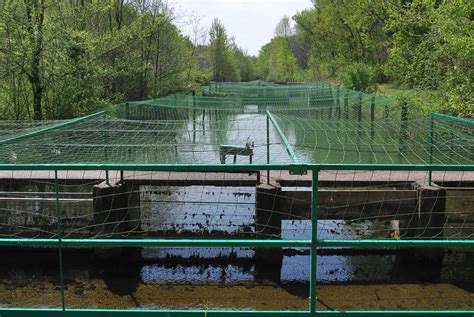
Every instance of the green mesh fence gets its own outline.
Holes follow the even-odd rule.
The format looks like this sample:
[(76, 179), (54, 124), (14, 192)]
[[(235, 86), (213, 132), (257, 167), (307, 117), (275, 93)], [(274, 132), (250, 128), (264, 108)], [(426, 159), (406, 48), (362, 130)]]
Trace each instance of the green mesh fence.
[[(384, 99), (355, 94), (351, 97), (333, 99), (335, 95), (314, 97), (293, 96), (282, 98), (213, 97), (174, 95), (159, 99), (115, 105), (93, 116), (62, 123), (22, 124), (3, 123), (3, 138), (0, 142), (0, 163), (124, 163), (147, 164), (219, 164), (221, 160), (220, 154), (224, 146), (249, 147), (252, 153), (252, 164), (281, 164), (293, 162), (295, 158), (288, 154), (288, 145), (302, 164), (469, 164), (473, 162), (473, 128), (470, 120), (459, 120), (449, 117), (440, 116), (412, 119), (389, 115), (389, 106)], [(249, 164), (249, 157), (238, 156), (235, 163)]]
[[(368, 95), (325, 83), (298, 83), (287, 85), (257, 81), (248, 83), (213, 83), (199, 96), (177, 94), (153, 100), (122, 103), (82, 118), (53, 122), (2, 122), (0, 126), (0, 245), (9, 247), (54, 248), (59, 264), (43, 281), (25, 282), (17, 289), (1, 284), (1, 316), (85, 316), (89, 315), (226, 316), (278, 315), (283, 316), (350, 315), (403, 315), (407, 313), (472, 316), (472, 293), (456, 290), (456, 306), (443, 290), (423, 285), (403, 295), (390, 284), (399, 281), (400, 257), (408, 254), (416, 260), (409, 265), (409, 273), (433, 280), (452, 279), (451, 260), (473, 245), (474, 121), (438, 114), (418, 117), (406, 110), (395, 109), (387, 98)], [(188, 250), (199, 247), (244, 249), (255, 262), (239, 259), (245, 282), (234, 283), (231, 270), (224, 264), (215, 265), (208, 259), (200, 259), (200, 269), (191, 269), (220, 282), (209, 298), (205, 286), (140, 283), (126, 295), (116, 287), (120, 275), (109, 284), (75, 272), (75, 261), (62, 254), (69, 248), (115, 249), (123, 253), (121, 258), (132, 257), (137, 248), (146, 248), (142, 253), (163, 255), (158, 265), (151, 261), (139, 270), (152, 280), (156, 264), (164, 281), (171, 276), (170, 261), (176, 261), (177, 248), (189, 256), (178, 267), (185, 272), (186, 264), (196, 260), (195, 254)], [(390, 279), (380, 284), (354, 287), (358, 274), (366, 276), (374, 268), (359, 258), (368, 254), (380, 257), (375, 260), (393, 266)], [(348, 284), (332, 286), (327, 281), (339, 265), (347, 269), (362, 267)], [(289, 284), (284, 283), (285, 274), (271, 271), (273, 265), (290, 268)], [(304, 282), (296, 289), (289, 286), (300, 271)], [(335, 264), (324, 256), (352, 256)], [(283, 262), (306, 256), (307, 264)], [(274, 305), (270, 307), (260, 298), (269, 293)], [(446, 271), (434, 269), (425, 263), (439, 263)], [(456, 281), (464, 281), (470, 273), (467, 268)], [(257, 287), (245, 284), (256, 275)]]

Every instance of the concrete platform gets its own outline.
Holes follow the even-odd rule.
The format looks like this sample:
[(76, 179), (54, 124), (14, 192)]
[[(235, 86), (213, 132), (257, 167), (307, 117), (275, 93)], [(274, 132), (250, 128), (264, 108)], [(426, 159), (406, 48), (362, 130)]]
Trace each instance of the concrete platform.
[[(261, 171), (257, 173), (235, 172), (237, 173), (207, 172), (163, 172), (123, 171), (123, 179), (131, 180), (138, 184), (166, 184), (174, 186), (204, 185), (227, 186), (255, 186), (258, 182), (260, 173), (260, 182), (267, 182), (267, 171)], [(417, 171), (334, 171), (329, 170), (320, 172), (319, 179), (322, 185), (337, 182), (344, 183), (348, 186), (364, 186), (381, 185), (389, 183), (407, 184), (412, 183), (425, 184), (428, 179), (428, 173)], [(25, 182), (38, 181), (54, 182), (54, 171), (0, 171), (0, 182), (11, 181)], [(76, 184), (99, 182), (106, 179), (106, 171), (58, 171), (58, 178), (61, 183)], [(305, 175), (292, 175), (287, 171), (270, 171), (270, 183), (275, 186), (311, 186), (311, 170)], [(474, 184), (474, 172), (433, 172), (433, 179), (434, 183), (455, 186), (460, 183), (469, 183)], [(121, 171), (109, 171), (110, 182), (118, 182), (121, 178)]]

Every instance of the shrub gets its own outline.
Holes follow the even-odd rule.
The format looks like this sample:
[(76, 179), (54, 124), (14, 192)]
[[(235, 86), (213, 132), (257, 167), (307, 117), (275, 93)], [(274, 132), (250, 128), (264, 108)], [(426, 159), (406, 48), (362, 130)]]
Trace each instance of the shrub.
[(354, 90), (369, 93), (376, 92), (376, 80), (375, 71), (373, 67), (363, 63), (356, 63), (345, 67), (340, 77), (346, 87)]

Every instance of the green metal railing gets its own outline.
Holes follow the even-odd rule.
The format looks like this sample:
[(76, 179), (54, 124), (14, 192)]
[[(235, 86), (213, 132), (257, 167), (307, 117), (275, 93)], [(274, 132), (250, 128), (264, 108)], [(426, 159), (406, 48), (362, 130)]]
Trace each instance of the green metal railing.
[[(112, 164), (29, 165), (0, 165), (0, 170), (37, 170), (54, 171), (55, 175), (57, 228), (58, 237), (54, 239), (18, 238), (0, 238), (0, 246), (33, 247), (54, 247), (58, 249), (59, 257), (61, 291), (60, 295), (61, 309), (41, 308), (0, 308), (0, 317), (17, 316), (170, 316), (309, 316), (323, 316), (327, 315), (344, 316), (363, 316), (367, 315), (376, 316), (401, 316), (413, 314), (431, 316), (472, 316), (474, 311), (458, 311), (452, 310), (442, 311), (317, 311), (316, 277), (317, 269), (317, 255), (319, 247), (384, 248), (474, 248), (474, 240), (330, 240), (318, 239), (317, 235), (318, 205), (318, 175), (321, 170), (380, 170), (427, 171), (474, 171), (474, 165), (463, 166), (455, 165), (450, 166), (442, 165), (359, 165), (341, 165), (295, 164), (290, 168), (300, 172), (304, 170), (312, 173), (311, 224), (311, 240), (260, 240), (246, 239), (242, 240), (222, 239), (68, 239), (62, 238), (61, 219), (61, 211), (59, 202), (60, 194), (58, 187), (58, 172), (64, 170), (88, 170), (109, 171), (113, 170), (134, 171), (194, 171), (207, 172), (281, 170), (291, 171), (288, 165), (131, 165)], [(64, 293), (64, 275), (62, 250), (67, 247), (221, 247), (263, 247), (270, 248), (293, 247), (307, 247), (311, 249), (310, 290), (309, 310), (305, 311), (224, 311), (202, 310), (117, 310), (68, 308)]]

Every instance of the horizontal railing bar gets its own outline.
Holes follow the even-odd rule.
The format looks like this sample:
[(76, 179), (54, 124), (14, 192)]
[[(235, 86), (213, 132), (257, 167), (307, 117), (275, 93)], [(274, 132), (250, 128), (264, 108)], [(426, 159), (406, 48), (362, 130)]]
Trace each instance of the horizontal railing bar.
[[(2, 317), (8, 317), (12, 316), (19, 317), (28, 317), (32, 316), (39, 317), (53, 317), (57, 316), (68, 317), (97, 316), (103, 317), (126, 316), (173, 316), (202, 317), (207, 316), (211, 317), (228, 316), (236, 317), (259, 316), (279, 316), (283, 317), (300, 316), (312, 316), (309, 311), (273, 311), (269, 310), (263, 311), (213, 310), (148, 310), (142, 309), (138, 310), (134, 309), (129, 310), (91, 309), (68, 309), (64, 310), (60, 309), (40, 308), (0, 308), (0, 313)], [(377, 311), (317, 311), (317, 316), (405, 316), (409, 315), (430, 316), (441, 316), (462, 317), (467, 316), (472, 317), (474, 310), (428, 310), (412, 311), (408, 310), (388, 311)]]
[(405, 248), (409, 247), (418, 248), (418, 247), (427, 248), (474, 248), (474, 240), (401, 240), (382, 240), (378, 239), (376, 240), (318, 240), (317, 245), (323, 247), (340, 247), (363, 248), (369, 248), (373, 247), (382, 248), (399, 248), (403, 247)]
[[(246, 239), (142, 239), (94, 239), (86, 238), (84, 239), (61, 239), (61, 246), (64, 247), (265, 247), (269, 248), (290, 247), (311, 247), (311, 240), (268, 240)], [(362, 248), (411, 248), (474, 248), (474, 240), (424, 240), (318, 240), (316, 243), (318, 247), (339, 247)], [(14, 246), (57, 247), (60, 242), (56, 239), (32, 238), (0, 238), (0, 246)]]
[[(0, 197), (0, 202), (22, 202), (20, 201), (27, 202), (54, 202), (58, 200), (57, 198), (51, 197)], [(92, 202), (94, 198), (90, 197), (92, 198), (59, 198), (60, 203), (61, 202)]]
[[(61, 246), (64, 247), (269, 247), (273, 248), (284, 247), (309, 247), (311, 244), (311, 240), (265, 240), (249, 239), (245, 240), (237, 239), (228, 239), (226, 240), (218, 239), (140, 239), (61, 239)], [(57, 247), (60, 242), (56, 239), (17, 238), (4, 238), (0, 240), (0, 246), (14, 246)]]
[[(33, 192), (27, 191), (29, 192), (19, 191), (0, 191), (0, 197), (8, 197), (12, 196), (25, 197), (37, 196), (42, 197), (52, 197), (56, 195), (56, 193), (54, 192)], [(92, 197), (92, 193), (88, 192), (61, 192), (61, 197), (70, 196), (77, 196)]]
[(100, 164), (94, 163), (90, 164), (86, 163), (72, 164), (0, 164), (0, 170), (22, 170), (26, 171), (37, 170), (112, 170), (137, 171), (172, 171), (195, 172), (243, 172), (267, 170), (289, 170), (296, 169), (319, 170), (341, 170), (394, 171), (474, 171), (474, 164), (461, 165), (423, 164)]
[(461, 124), (472, 126), (474, 126), (474, 120), (470, 119), (464, 118), (455, 117), (439, 113), (433, 112), (432, 111), (431, 116), (434, 118), (440, 119), (451, 122)]

